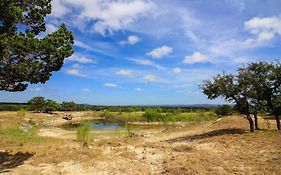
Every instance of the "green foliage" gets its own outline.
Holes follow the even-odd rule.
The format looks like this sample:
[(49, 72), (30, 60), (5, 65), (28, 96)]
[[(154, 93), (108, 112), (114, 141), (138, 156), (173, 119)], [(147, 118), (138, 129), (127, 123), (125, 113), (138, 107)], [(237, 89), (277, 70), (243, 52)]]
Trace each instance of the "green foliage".
[(219, 106), (215, 111), (216, 115), (221, 116), (226, 116), (231, 115), (233, 111), (231, 106), (229, 105), (221, 105), (223, 106)]
[(132, 128), (133, 130), (132, 126), (126, 123), (125, 126), (125, 137), (129, 138), (130, 137), (131, 137), (133, 133), (132, 132)]
[(60, 107), (60, 105), (56, 102), (52, 100), (47, 100), (45, 101), (44, 110), (45, 112), (50, 113), (53, 111), (55, 111), (59, 109)]
[(80, 142), (83, 148), (88, 146), (89, 137), (90, 129), (90, 125), (87, 123), (82, 123), (77, 129), (76, 133), (77, 141)]
[(44, 111), (44, 109), (46, 102), (44, 97), (38, 96), (37, 97), (33, 97), (32, 99), (28, 101), (29, 107), (30, 105), (30, 110), (34, 110), (35, 111), (40, 112)]
[[(281, 114), (280, 106), (281, 107), (280, 101), (281, 87), (281, 63), (278, 61), (270, 63), (264, 62), (257, 62), (251, 63), (244, 67), (238, 69), (238, 75), (225, 74), (220, 74), (215, 77), (211, 80), (204, 81), (201, 87), (204, 94), (208, 96), (209, 99), (214, 99), (219, 97), (223, 97), (227, 100), (235, 103), (236, 108), (240, 113), (245, 114), (249, 122), (251, 131), (254, 131), (253, 121), (250, 115), (255, 114), (262, 110), (266, 110), (274, 115), (276, 119), (278, 129), (281, 129), (279, 117)], [(258, 117), (255, 118), (256, 127), (257, 129), (257, 121)]]
[(46, 140), (46, 138), (45, 137), (41, 137), (36, 134), (37, 128), (34, 126), (30, 127), (27, 132), (25, 132), (22, 130), (20, 128), (18, 124), (17, 124), (10, 126), (6, 128), (2, 128), (0, 131), (0, 137), (3, 138), (3, 137), (12, 138), (14, 143), (14, 141), (25, 142), (40, 142)]
[(51, 13), (51, 1), (49, 0), (23, 1), (13, 0), (0, 0), (0, 68), (0, 90), (11, 91), (22, 91), (26, 89), (29, 83), (33, 84), (38, 83), (45, 83), (50, 77), (53, 71), (59, 71), (63, 64), (64, 59), (72, 55), (73, 53), (72, 45), (74, 44), (74, 39), (71, 31), (68, 30), (65, 24), (62, 24), (58, 30), (42, 38), (36, 37), (40, 32), (44, 32), (46, 28), (44, 20), (45, 16)]
[(64, 111), (76, 111), (77, 107), (77, 106), (73, 101), (71, 102), (64, 102), (66, 101), (62, 102), (61, 106), (61, 110)]
[(21, 108), (21, 109), (17, 111), (17, 116), (22, 118), (25, 117), (26, 113), (26, 109)]
[(133, 133), (132, 132), (132, 126), (126, 123), (125, 125), (124, 136), (124, 141), (126, 145), (126, 150), (127, 148), (128, 142), (130, 137), (131, 137)]
[(146, 111), (142, 116), (147, 122), (149, 122), (162, 121), (163, 120), (165, 116), (158, 112), (157, 111), (157, 110), (150, 109)]
[(27, 104), (15, 103), (0, 103), (0, 111), (17, 111), (21, 109), (28, 109), (28, 105)]

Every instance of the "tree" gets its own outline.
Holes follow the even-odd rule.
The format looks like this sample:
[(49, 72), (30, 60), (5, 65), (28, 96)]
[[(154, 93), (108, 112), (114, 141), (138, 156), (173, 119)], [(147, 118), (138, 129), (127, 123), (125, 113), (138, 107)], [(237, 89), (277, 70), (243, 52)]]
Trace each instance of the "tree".
[(249, 89), (252, 93), (251, 95), (258, 105), (259, 109), (267, 110), (275, 116), (277, 127), (279, 131), (281, 128), (280, 124), (281, 106), (281, 63), (279, 62), (268, 63), (266, 62), (256, 62), (250, 64), (242, 70), (246, 72), (247, 72), (249, 81), (251, 85)]
[(237, 108), (239, 112), (245, 115), (247, 120), (248, 120), (250, 128), (250, 131), (253, 132), (254, 130), (254, 123), (250, 115), (250, 110), (249, 97), (247, 92), (247, 88), (244, 83), (238, 81), (238, 80), (234, 75), (225, 73), (221, 75), (220, 74), (215, 77), (211, 80), (204, 81), (202, 86), (201, 87), (202, 90), (204, 94), (208, 96), (209, 99), (215, 99), (219, 97), (222, 97), (231, 102), (237, 103), (236, 104)]
[(36, 112), (40, 112), (44, 111), (44, 109), (46, 102), (44, 97), (38, 96), (39, 97), (34, 97), (30, 100), (28, 102), (29, 106), (30, 104), (30, 109), (36, 111)]
[(77, 109), (77, 104), (76, 104), (73, 102), (62, 102), (61, 106), (61, 110), (66, 111), (76, 111)]
[(24, 91), (27, 87), (29, 83), (33, 84), (38, 83), (45, 83), (51, 76), (53, 71), (59, 71), (62, 66), (65, 59), (73, 54), (72, 46), (74, 42), (72, 32), (68, 30), (65, 24), (62, 24), (58, 30), (53, 33), (49, 34), (43, 38), (38, 38), (37, 35), (41, 32), (47, 31), (44, 20), (45, 16), (51, 13), (51, 0), (36, 0), (32, 1), (14, 0), (0, 0), (0, 90), (9, 91)]
[(50, 100), (49, 99), (45, 101), (44, 111), (48, 113), (52, 113), (50, 112), (54, 111), (58, 110), (60, 106), (56, 101)]
[(229, 105), (225, 105), (227, 104), (220, 106), (215, 110), (215, 113), (220, 116), (224, 116), (231, 115), (233, 111), (232, 112), (232, 107)]

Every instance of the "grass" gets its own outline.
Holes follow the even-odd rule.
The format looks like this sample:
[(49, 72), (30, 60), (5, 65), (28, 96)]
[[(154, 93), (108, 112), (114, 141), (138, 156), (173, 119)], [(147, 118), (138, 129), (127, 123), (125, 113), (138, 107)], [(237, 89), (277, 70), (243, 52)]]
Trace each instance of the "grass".
[(38, 136), (37, 135), (37, 127), (33, 125), (29, 128), (28, 129), (26, 132), (19, 128), (21, 127), (17, 125), (11, 126), (10, 124), (10, 126), (5, 128), (1, 128), (0, 133), (0, 137), (3, 138), (8, 138), (16, 142), (40, 142), (46, 140), (46, 138)]
[(22, 108), (21, 109), (17, 111), (17, 116), (22, 118), (25, 117), (26, 113), (27, 110)]
[(171, 113), (161, 113), (150, 111), (147, 112), (98, 112), (94, 113), (95, 118), (96, 117), (101, 117), (105, 119), (105, 120), (112, 121), (125, 122), (123, 123), (130, 122), (155, 122), (172, 123), (181, 121), (184, 122), (191, 122), (196, 123), (204, 121), (208, 121), (216, 119), (217, 117), (215, 113), (211, 111), (212, 112), (190, 112), (173, 114)]
[(90, 129), (90, 125), (87, 123), (82, 123), (84, 124), (80, 124), (82, 125), (78, 127), (76, 133), (77, 141), (80, 142), (80, 143), (83, 148), (88, 146), (89, 137)]

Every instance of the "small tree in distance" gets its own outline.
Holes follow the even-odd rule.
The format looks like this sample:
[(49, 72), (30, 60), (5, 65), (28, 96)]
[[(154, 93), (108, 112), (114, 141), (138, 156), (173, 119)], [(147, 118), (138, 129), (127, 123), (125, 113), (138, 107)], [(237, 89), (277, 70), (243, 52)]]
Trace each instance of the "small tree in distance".
[(36, 97), (34, 97), (30, 100), (28, 102), (29, 106), (30, 104), (30, 109), (37, 112), (43, 112), (46, 104), (45, 98), (40, 96)]
[(215, 113), (220, 116), (226, 116), (231, 115), (233, 111), (231, 106), (229, 105), (225, 105), (227, 104), (220, 106), (215, 110)]
[(47, 113), (52, 113), (54, 111), (58, 110), (60, 106), (56, 101), (51, 100), (47, 99), (45, 102), (44, 111)]

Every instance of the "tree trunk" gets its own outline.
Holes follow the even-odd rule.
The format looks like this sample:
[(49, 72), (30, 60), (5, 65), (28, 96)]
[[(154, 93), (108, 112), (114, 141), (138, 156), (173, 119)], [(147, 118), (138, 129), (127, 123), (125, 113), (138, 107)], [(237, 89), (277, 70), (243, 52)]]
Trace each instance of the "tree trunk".
[(250, 115), (248, 115), (246, 116), (248, 121), (249, 121), (250, 131), (253, 132), (254, 132), (254, 123)]
[(257, 113), (254, 113), (254, 120), (255, 126), (255, 130), (260, 130), (258, 126), (258, 118)]
[(277, 115), (275, 115), (275, 117), (277, 125), (277, 129), (280, 130), (281, 129), (279, 116)]

